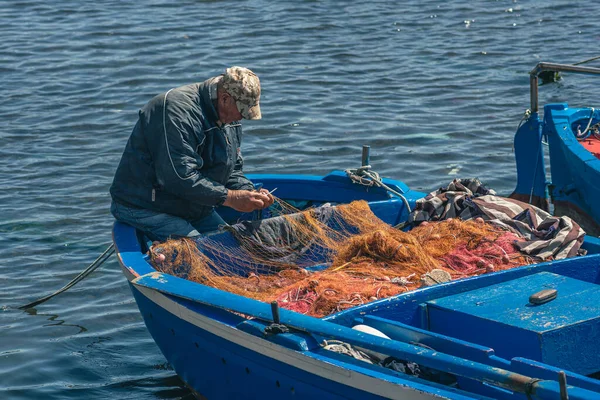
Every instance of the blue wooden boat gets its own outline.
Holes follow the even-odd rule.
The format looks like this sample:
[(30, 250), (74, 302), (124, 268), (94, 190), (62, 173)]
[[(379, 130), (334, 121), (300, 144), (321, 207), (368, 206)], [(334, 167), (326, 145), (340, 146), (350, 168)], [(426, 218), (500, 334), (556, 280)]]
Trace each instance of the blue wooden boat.
[[(531, 108), (526, 115), (524, 122), (517, 131), (514, 142), (518, 176), (517, 186), (511, 197), (531, 203), (547, 210), (550, 202), (554, 205), (555, 215), (566, 215), (572, 217), (590, 234), (600, 236), (600, 162), (598, 158), (600, 149), (600, 136), (592, 133), (600, 120), (600, 110), (589, 107), (570, 108), (567, 103), (547, 104), (543, 109), (543, 118), (539, 116), (538, 93), (538, 82), (540, 74), (565, 72), (600, 75), (600, 68), (546, 63), (540, 63), (530, 73)], [(548, 147), (551, 180), (547, 179), (544, 151), (545, 143)]]
[[(158, 272), (153, 269), (143, 251), (144, 245), (133, 228), (117, 222), (114, 226), (114, 240), (119, 260), (148, 329), (164, 355), (184, 382), (201, 398), (219, 398), (420, 399), (448, 398), (453, 399), (558, 399), (565, 391), (571, 399), (591, 399), (600, 397), (600, 382), (591, 376), (600, 371), (600, 358), (597, 345), (600, 341), (600, 241), (589, 237), (584, 244), (589, 256), (540, 264), (439, 285), (377, 301), (320, 319), (285, 310), (273, 310), (270, 305)], [(316, 205), (326, 202), (343, 203), (358, 199), (366, 199), (375, 214), (390, 225), (406, 220), (408, 209), (425, 194), (413, 191), (401, 182), (383, 179), (386, 187), (404, 195), (406, 202), (382, 189), (357, 185), (339, 170), (324, 177), (288, 175), (253, 175), (251, 179), (269, 189), (277, 188), (280, 198)], [(322, 348), (323, 341), (339, 340), (359, 349), (417, 365), (424, 374), (417, 376), (371, 364)], [(533, 306), (527, 301), (532, 293), (549, 288), (558, 289), (558, 298), (546, 304)], [(269, 334), (273, 320), (289, 328), (289, 333)], [(231, 243), (230, 233), (225, 232), (211, 239)], [(222, 212), (230, 220), (239, 217)], [(364, 333), (365, 326), (377, 331)], [(362, 330), (352, 329), (361, 324)]]
[[(436, 285), (365, 304), (319, 319), (286, 310), (156, 271), (148, 261), (146, 242), (132, 227), (116, 222), (112, 231), (117, 255), (148, 329), (174, 370), (199, 398), (217, 399), (282, 398), (359, 399), (600, 399), (600, 240), (588, 234), (583, 245), (588, 255), (553, 261)], [(515, 150), (519, 175), (514, 197), (547, 207), (547, 189), (541, 144), (548, 140), (551, 162), (565, 169), (553, 168), (551, 192), (556, 208), (561, 200), (599, 221), (587, 198), (600, 190), (592, 174), (600, 173), (597, 164), (565, 132), (598, 117), (588, 109), (571, 110), (565, 105), (548, 105), (542, 122), (537, 113), (537, 77), (542, 70), (557, 70), (556, 64), (544, 64), (532, 71), (532, 112), (515, 134)], [(306, 207), (328, 203), (341, 204), (360, 199), (368, 201), (372, 211), (384, 222), (395, 225), (407, 220), (408, 212), (425, 193), (413, 191), (401, 182), (383, 179), (386, 188), (359, 186), (340, 170), (323, 177), (292, 175), (250, 175), (251, 180), (268, 189), (277, 188), (278, 197)], [(322, 345), (337, 340), (355, 349), (393, 361), (387, 368), (328, 350)], [(229, 222), (241, 217), (260, 218), (268, 215), (241, 216), (227, 208), (218, 211)], [(228, 231), (210, 238), (230, 245), (235, 242)], [(277, 333), (281, 324), (290, 331)], [(553, 294), (544, 300), (544, 292)]]

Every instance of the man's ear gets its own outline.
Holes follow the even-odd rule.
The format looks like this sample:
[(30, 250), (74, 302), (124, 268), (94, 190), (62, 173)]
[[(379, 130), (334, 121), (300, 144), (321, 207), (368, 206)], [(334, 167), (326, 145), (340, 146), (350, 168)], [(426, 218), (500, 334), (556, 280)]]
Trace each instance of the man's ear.
[(222, 92), (220, 98), (222, 104), (226, 104), (228, 100), (231, 96), (227, 93), (226, 92)]

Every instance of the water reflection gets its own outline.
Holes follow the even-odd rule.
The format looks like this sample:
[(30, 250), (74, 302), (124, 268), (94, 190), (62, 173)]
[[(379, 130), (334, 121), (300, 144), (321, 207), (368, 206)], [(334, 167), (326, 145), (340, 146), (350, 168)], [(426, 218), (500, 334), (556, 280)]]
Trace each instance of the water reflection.
[(38, 313), (37, 308), (29, 308), (24, 310), (28, 314), (32, 316), (38, 316), (47, 317), (48, 321), (52, 321), (53, 323), (42, 325), (45, 326), (55, 326), (74, 327), (78, 329), (77, 335), (88, 331), (84, 326), (76, 324), (69, 324), (64, 320), (59, 319), (59, 314), (52, 314)]

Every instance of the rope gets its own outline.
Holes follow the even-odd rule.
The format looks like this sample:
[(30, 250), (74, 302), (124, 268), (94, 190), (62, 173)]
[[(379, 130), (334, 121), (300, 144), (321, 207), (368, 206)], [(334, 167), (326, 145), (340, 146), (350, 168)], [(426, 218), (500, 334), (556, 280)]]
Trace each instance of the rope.
[(579, 139), (584, 139), (588, 137), (586, 136), (590, 136), (585, 134), (589, 131), (589, 130), (593, 120), (595, 109), (592, 107), (590, 107), (591, 112), (590, 116), (589, 121), (586, 128), (582, 133), (580, 130), (580, 126), (578, 126), (576, 137)]
[[(542, 152), (542, 147), (540, 142), (540, 146), (539, 149), (537, 153), (536, 159), (534, 172), (532, 181), (532, 185), (529, 198), (529, 204), (532, 204), (534, 193), (535, 186), (535, 182), (537, 174), (540, 157), (540, 155)], [(541, 137), (540, 140), (541, 142)]]
[(286, 326), (282, 324), (272, 323), (264, 328), (265, 335), (273, 335), (283, 333), (288, 333), (290, 329)]
[(530, 118), (531, 114), (531, 110), (527, 109), (526, 109), (523, 116), (520, 121), (517, 128), (517, 132), (520, 129), (524, 122)]
[(28, 309), (40, 304), (48, 300), (57, 295), (66, 291), (85, 278), (104, 263), (115, 251), (114, 244), (111, 244), (95, 261), (66, 285), (57, 291), (49, 295), (45, 296), (25, 305), (19, 307), (19, 309)]
[(373, 362), (369, 356), (365, 353), (361, 351), (356, 349), (349, 344), (338, 340), (324, 340), (322, 344), (321, 344), (324, 349), (327, 350), (352, 357), (357, 360), (363, 361), (373, 365)]
[(599, 59), (600, 59), (600, 56), (597, 56), (592, 58), (579, 62), (572, 64), (574, 65), (578, 65), (582, 64)]
[(344, 171), (348, 177), (355, 183), (370, 187), (374, 185), (381, 187), (400, 198), (403, 202), (409, 214), (412, 211), (410, 205), (405, 197), (400, 193), (392, 189), (388, 185), (384, 184), (378, 173), (374, 171), (370, 171), (364, 167), (355, 170), (349, 169)]
[(526, 394), (528, 400), (533, 400), (532, 395), (537, 387), (536, 385), (540, 382), (544, 381), (543, 380), (538, 378), (531, 378), (526, 384), (525, 390), (525, 394)]

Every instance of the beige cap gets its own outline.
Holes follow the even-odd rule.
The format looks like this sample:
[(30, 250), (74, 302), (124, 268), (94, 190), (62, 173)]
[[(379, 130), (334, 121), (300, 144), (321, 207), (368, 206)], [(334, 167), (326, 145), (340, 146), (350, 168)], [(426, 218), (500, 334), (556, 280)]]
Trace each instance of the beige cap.
[(234, 98), (237, 107), (243, 118), (252, 120), (261, 119), (261, 113), (259, 104), (260, 96), (260, 82), (258, 76), (248, 69), (243, 67), (234, 66), (227, 69), (222, 78), (222, 86), (225, 91)]

